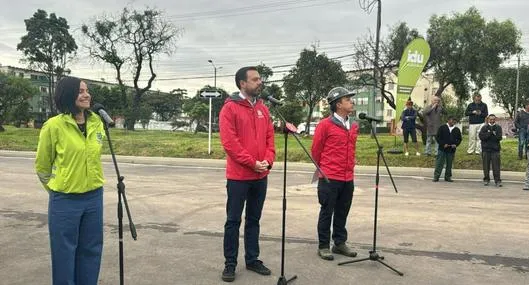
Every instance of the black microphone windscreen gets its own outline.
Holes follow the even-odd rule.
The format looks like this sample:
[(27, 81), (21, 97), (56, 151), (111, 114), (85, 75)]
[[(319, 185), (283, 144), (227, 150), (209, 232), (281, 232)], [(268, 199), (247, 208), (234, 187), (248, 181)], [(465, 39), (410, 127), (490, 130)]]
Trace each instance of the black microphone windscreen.
[(103, 105), (99, 103), (94, 103), (93, 107), (92, 105), (92, 110), (95, 112), (97, 112), (102, 109), (105, 109)]
[(366, 119), (366, 114), (364, 113), (360, 113), (359, 116), (360, 119)]

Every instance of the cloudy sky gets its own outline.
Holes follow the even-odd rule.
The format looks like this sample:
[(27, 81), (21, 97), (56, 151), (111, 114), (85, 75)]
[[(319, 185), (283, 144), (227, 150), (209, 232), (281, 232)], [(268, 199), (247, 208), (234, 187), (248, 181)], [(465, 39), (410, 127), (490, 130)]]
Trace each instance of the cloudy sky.
[[(80, 25), (91, 23), (95, 17), (105, 14), (117, 13), (126, 6), (137, 9), (143, 9), (147, 6), (163, 10), (167, 19), (183, 30), (175, 54), (157, 59), (156, 67), (159, 80), (155, 84), (156, 89), (167, 91), (177, 88), (187, 88), (190, 95), (205, 84), (213, 84), (213, 68), (207, 61), (212, 59), (218, 68), (217, 85), (230, 92), (236, 90), (232, 76), (239, 67), (263, 63), (272, 67), (276, 74), (273, 79), (280, 79), (297, 59), (302, 48), (316, 45), (319, 51), (327, 53), (329, 57), (338, 57), (350, 54), (353, 41), (370, 31), (374, 31), (376, 20), (376, 11), (369, 13), (362, 10), (357, 0), (250, 0), (243, 1), (229, 0), (139, 0), (133, 1), (113, 0), (34, 0), (16, 1), (0, 0), (1, 7), (10, 7), (0, 11), (0, 64), (25, 67), (20, 61), (21, 53), (16, 50), (16, 46), (25, 32), (24, 19), (30, 18), (36, 10), (40, 8), (66, 18), (80, 47), (77, 58), (70, 67), (74, 76), (113, 82), (115, 77), (111, 66), (90, 59), (83, 45), (86, 41), (80, 32)], [(474, 4), (487, 19), (495, 18), (499, 20), (512, 19), (524, 35), (522, 41), (525, 48), (529, 47), (529, 21), (527, 16), (529, 1), (523, 0), (398, 0), (382, 0), (382, 15), (383, 36), (388, 26), (404, 21), (424, 34), (428, 26), (428, 19), (434, 14), (448, 14), (455, 11), (462, 12)], [(345, 57), (341, 59), (345, 70), (351, 69), (351, 58)], [(529, 59), (529, 55), (525, 55), (523, 60)], [(513, 60), (509, 65), (516, 65)]]

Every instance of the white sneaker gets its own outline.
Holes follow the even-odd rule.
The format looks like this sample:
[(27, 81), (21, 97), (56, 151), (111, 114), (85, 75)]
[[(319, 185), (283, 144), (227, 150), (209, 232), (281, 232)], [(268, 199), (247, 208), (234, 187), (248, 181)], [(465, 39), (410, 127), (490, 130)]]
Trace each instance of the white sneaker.
[(421, 154), (418, 152), (416, 152), (416, 156), (420, 156)]
[(409, 156), (409, 152), (405, 152), (404, 156), (405, 154), (405, 156)]

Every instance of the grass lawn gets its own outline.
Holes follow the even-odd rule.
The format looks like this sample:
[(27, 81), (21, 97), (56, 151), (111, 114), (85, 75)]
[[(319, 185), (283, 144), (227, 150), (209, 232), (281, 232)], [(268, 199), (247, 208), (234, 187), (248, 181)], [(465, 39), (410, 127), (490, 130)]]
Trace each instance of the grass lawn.
[[(212, 137), (212, 154), (208, 156), (208, 137), (207, 133), (194, 134), (185, 132), (155, 131), (147, 131), (143, 130), (131, 131), (119, 129), (111, 129), (111, 136), (116, 154), (121, 155), (144, 156), (204, 158), (215, 158), (220, 159), (226, 157), (220, 144), (218, 133), (214, 133)], [(35, 151), (37, 147), (39, 130), (24, 128), (18, 129), (11, 126), (5, 126), (7, 131), (0, 133), (0, 149), (5, 150)], [(390, 135), (380, 135), (379, 139), (384, 148), (386, 160), (390, 166), (414, 167), (434, 167), (435, 157), (409, 155), (407, 158), (402, 154), (390, 154), (386, 152), (394, 147), (394, 137)], [(517, 140), (512, 138), (502, 141), (502, 170), (511, 171), (525, 171), (527, 163), (525, 160), (517, 160)], [(376, 143), (369, 135), (361, 135), (357, 143), (357, 159), (360, 165), (376, 165)], [(467, 139), (464, 135), (464, 140), (458, 149), (454, 163), (454, 168), (465, 169), (482, 169), (480, 155), (466, 155)], [(289, 136), (288, 145), (288, 161), (310, 162), (293, 136)], [(284, 152), (284, 138), (283, 134), (276, 134), (276, 140), (277, 160), (282, 160)], [(311, 137), (300, 138), (304, 146), (310, 151)], [(402, 137), (397, 137), (397, 149), (402, 150)], [(104, 153), (109, 153), (107, 144)], [(423, 146), (420, 144), (420, 151), (423, 152)]]

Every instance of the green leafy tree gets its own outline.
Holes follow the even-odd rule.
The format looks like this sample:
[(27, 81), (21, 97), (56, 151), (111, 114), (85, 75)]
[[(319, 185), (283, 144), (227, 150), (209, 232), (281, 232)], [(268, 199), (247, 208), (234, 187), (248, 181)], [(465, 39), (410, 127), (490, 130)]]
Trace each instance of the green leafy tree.
[(321, 100), (325, 98), (329, 90), (334, 87), (342, 85), (347, 82), (346, 75), (342, 68), (341, 64), (328, 58), (324, 53), (319, 54), (314, 47), (313, 50), (305, 49), (300, 53), (300, 57), (297, 62), (295, 67), (285, 76), (283, 85), (287, 98), (295, 98), (307, 108), (306, 121), (306, 133), (309, 133), (309, 129), (313, 111), (315, 107)]
[(48, 78), (49, 106), (52, 114), (56, 114), (52, 98), (54, 92), (55, 80), (59, 80), (63, 75), (70, 72), (66, 67), (67, 63), (75, 54), (78, 48), (76, 44), (75, 40), (69, 31), (69, 26), (66, 19), (61, 17), (57, 17), (55, 13), (47, 14), (45, 10), (38, 9), (31, 18), (24, 20), (26, 28), (27, 34), (22, 37), (20, 42), (17, 46), (17, 50), (22, 51), (25, 61), (29, 63), (30, 68), (36, 69), (46, 73)]
[(196, 134), (201, 126), (206, 124), (209, 116), (209, 106), (201, 100), (197, 100), (194, 98), (190, 98), (185, 100), (183, 106), (183, 110), (187, 115), (190, 119), (190, 124), (191, 126), (195, 121), (197, 125), (194, 132)]
[(455, 13), (451, 16), (441, 15), (435, 15), (430, 18), (427, 34), (427, 39), (431, 48), (431, 54), (427, 68), (434, 70), (436, 78), (439, 82), (440, 86), (435, 95), (440, 96), (449, 85), (453, 86), (461, 103), (469, 98), (470, 94), (480, 90), (486, 85), (487, 79), (495, 73), (504, 60), (520, 52), (520, 40), (521, 34), (513, 22), (509, 20), (501, 21), (493, 20), (487, 21), (474, 6), (463, 13)]
[[(122, 103), (127, 110), (126, 123), (127, 129), (134, 130), (134, 124), (139, 118), (143, 96), (150, 90), (157, 75), (153, 63), (160, 54), (170, 54), (176, 49), (176, 41), (182, 30), (177, 28), (164, 15), (161, 10), (149, 9), (142, 11), (130, 10), (125, 8), (117, 18), (104, 16), (94, 22), (91, 26), (83, 25), (81, 30), (90, 42), (89, 53), (93, 58), (111, 65), (116, 71), (116, 76), (121, 92)], [(130, 101), (127, 97), (127, 87), (124, 82), (123, 73), (126, 68), (130, 68), (132, 72), (132, 81), (133, 94)], [(140, 78), (148, 78), (145, 86), (140, 86)]]
[[(26, 101), (38, 93), (38, 90), (32, 85), (31, 81), (15, 76), (11, 76), (0, 72), (0, 132), (6, 131), (5, 130), (2, 125), (8, 118), (15, 121), (20, 120), (25, 120), (28, 118), (24, 114), (29, 113), (29, 105)], [(21, 116), (16, 116), (17, 112), (21, 112)]]
[(96, 102), (102, 104), (106, 109), (109, 114), (116, 116), (124, 114), (123, 105), (121, 99), (121, 92), (118, 86), (111, 87), (98, 85), (99, 84), (89, 84), (89, 92), (92, 97), (92, 102)]
[(169, 93), (159, 92), (161, 91), (152, 92), (146, 97), (146, 101), (148, 105), (152, 108), (153, 112), (157, 114), (162, 121), (168, 121), (173, 119), (177, 116), (182, 112), (183, 97), (184, 93), (180, 92), (175, 89)]
[(523, 107), (523, 101), (529, 99), (529, 66), (524, 65), (520, 67), (519, 96), (518, 104), (516, 104), (516, 84), (517, 72), (516, 68), (501, 68), (492, 76), (491, 83), (491, 93), (490, 93), (494, 103), (502, 107), (509, 115), (512, 119), (514, 117), (515, 113), (519, 107)]

